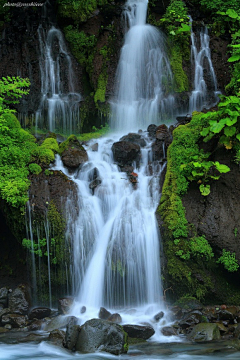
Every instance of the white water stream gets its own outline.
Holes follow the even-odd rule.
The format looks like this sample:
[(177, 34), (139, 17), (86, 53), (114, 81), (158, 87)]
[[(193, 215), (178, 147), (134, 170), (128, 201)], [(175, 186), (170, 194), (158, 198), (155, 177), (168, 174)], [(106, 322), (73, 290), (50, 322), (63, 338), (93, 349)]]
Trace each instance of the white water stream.
[(166, 52), (166, 46), (164, 34), (154, 27), (146, 23), (148, 0), (128, 0), (125, 6), (124, 16), (125, 24), (125, 28), (129, 28), (125, 36), (125, 41), (121, 51), (120, 59), (116, 76), (116, 88), (115, 93), (116, 97), (112, 100), (111, 109), (112, 107), (111, 127), (118, 131), (124, 130), (130, 131), (142, 128), (146, 129), (148, 125), (153, 123), (157, 124), (162, 120), (169, 120), (173, 119), (174, 111), (174, 98), (171, 92), (172, 81), (173, 79), (169, 61)]
[[(193, 65), (194, 71), (194, 88), (190, 97), (189, 104), (189, 113), (192, 113), (194, 111), (200, 111), (204, 108), (208, 109), (216, 104), (219, 100), (218, 94), (221, 94), (218, 90), (217, 81), (215, 73), (211, 59), (211, 54), (209, 46), (209, 42), (210, 40), (207, 27), (203, 27), (200, 32), (199, 39), (200, 43), (198, 47), (197, 43), (197, 39), (192, 29), (191, 30), (191, 39), (192, 43), (191, 50), (191, 57)], [(208, 88), (206, 81), (207, 76), (212, 89)], [(191, 23), (192, 21), (191, 17), (190, 19)]]
[[(48, 30), (46, 30), (40, 25), (38, 29), (38, 33), (40, 48), (40, 57), (39, 61), (41, 77), (41, 99), (39, 107), (36, 113), (36, 128), (46, 128), (53, 132), (56, 131), (66, 133), (71, 133), (75, 132), (80, 121), (79, 118), (79, 103), (81, 99), (81, 95), (75, 91), (74, 84), (74, 75), (70, 56), (67, 51), (65, 42), (61, 31), (53, 26)], [(64, 89), (64, 83), (63, 78), (67, 78), (66, 83), (67, 89)]]

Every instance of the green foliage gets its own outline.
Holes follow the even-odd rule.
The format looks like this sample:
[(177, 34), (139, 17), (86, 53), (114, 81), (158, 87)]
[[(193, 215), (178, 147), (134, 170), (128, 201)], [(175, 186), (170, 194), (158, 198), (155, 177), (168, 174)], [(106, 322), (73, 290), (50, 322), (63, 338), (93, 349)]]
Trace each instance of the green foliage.
[(37, 162), (44, 165), (48, 165), (55, 160), (55, 153), (58, 153), (59, 151), (59, 147), (57, 142), (56, 139), (52, 138), (48, 138), (46, 139), (45, 139), (41, 146), (36, 147), (33, 151), (32, 154), (36, 161)]
[[(221, 101), (218, 105), (218, 110), (213, 112), (209, 112), (202, 115), (202, 119), (207, 120), (207, 125), (203, 129), (200, 134), (204, 137), (204, 141), (207, 142), (215, 136), (220, 137), (219, 142), (224, 145), (226, 149), (230, 149), (234, 148), (239, 152), (240, 132), (240, 117), (239, 113), (240, 109), (240, 96), (221, 96)], [(227, 167), (216, 163), (216, 169), (220, 172), (226, 172), (228, 171)]]
[(24, 88), (29, 87), (29, 80), (16, 77), (7, 77), (0, 80), (0, 196), (10, 204), (15, 207), (19, 207), (24, 206), (28, 199), (27, 191), (30, 184), (28, 177), (29, 172), (27, 166), (32, 160), (32, 152), (36, 147), (35, 138), (26, 131), (21, 128), (19, 123), (14, 114), (14, 110), (9, 109), (9, 105), (12, 103), (14, 104), (18, 102), (21, 96), (27, 94), (28, 90)]
[(183, 69), (183, 63), (182, 65), (183, 60), (182, 53), (182, 48), (177, 44), (172, 44), (172, 46), (170, 46), (170, 62), (171, 66), (174, 76), (174, 81), (173, 90), (176, 92), (181, 92), (188, 91), (189, 89), (188, 77), (187, 76)]
[(223, 264), (224, 268), (230, 272), (234, 272), (238, 270), (239, 266), (238, 262), (235, 256), (235, 253), (231, 253), (230, 251), (227, 251), (224, 249), (223, 248), (221, 257), (217, 260), (217, 263), (219, 263)]
[(103, 103), (104, 101), (105, 103), (105, 96), (107, 83), (108, 77), (105, 73), (101, 73), (99, 76), (98, 81), (98, 87), (96, 92), (94, 96), (94, 100), (96, 104), (99, 101)]
[(110, 128), (108, 124), (106, 126), (102, 126), (100, 127), (102, 128), (98, 129), (94, 126), (92, 127), (93, 131), (94, 132), (88, 133), (84, 133), (79, 136), (78, 135), (78, 140), (81, 141), (88, 141), (92, 139), (96, 139), (105, 135), (110, 131)]
[(189, 20), (188, 11), (183, 1), (179, 0), (171, 0), (170, 4), (167, 8), (165, 15), (161, 18), (160, 23), (164, 28), (167, 32), (170, 37), (175, 37), (174, 41), (180, 43), (184, 43), (185, 39), (189, 37), (191, 29), (189, 24)]
[(29, 168), (30, 172), (37, 175), (41, 173), (42, 172), (42, 168), (37, 164), (35, 163), (31, 163), (30, 165), (29, 163)]
[(78, 24), (79, 22), (83, 22), (87, 20), (98, 6), (102, 6), (107, 4), (111, 2), (107, 0), (58, 0), (59, 9), (58, 10), (59, 15), (63, 17), (70, 18), (74, 20), (75, 24)]
[(81, 65), (86, 66), (89, 71), (91, 70), (92, 66), (92, 61), (94, 56), (96, 43), (97, 41), (96, 37), (93, 35), (87, 35), (84, 31), (80, 31), (76, 28), (75, 28), (71, 25), (68, 26), (64, 28), (64, 33), (67, 41), (69, 42), (71, 50), (73, 54)]

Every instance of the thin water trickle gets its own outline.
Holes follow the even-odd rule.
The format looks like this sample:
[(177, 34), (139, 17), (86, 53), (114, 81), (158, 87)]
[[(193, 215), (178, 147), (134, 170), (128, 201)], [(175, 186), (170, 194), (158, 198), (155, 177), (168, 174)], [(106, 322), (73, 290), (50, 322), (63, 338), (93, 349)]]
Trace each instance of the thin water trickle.
[[(38, 29), (38, 33), (40, 49), (40, 56), (39, 60), (41, 79), (41, 99), (39, 107), (36, 113), (36, 128), (45, 128), (51, 131), (56, 131), (66, 133), (76, 132), (77, 128), (80, 124), (79, 111), (79, 104), (81, 99), (81, 95), (75, 91), (74, 80), (74, 75), (70, 56), (67, 51), (65, 42), (61, 31), (53, 26), (48, 30), (45, 29), (40, 25)], [(65, 85), (62, 77), (66, 78)]]
[(161, 120), (169, 120), (173, 119), (174, 111), (174, 98), (171, 92), (173, 77), (168, 57), (167, 58), (165, 36), (156, 28), (146, 23), (148, 0), (142, 0), (138, 1), (128, 0), (126, 4), (123, 17), (125, 22), (125, 28), (129, 28), (125, 36), (124, 46), (122, 48), (116, 76), (116, 86), (115, 93), (116, 97), (112, 100), (111, 107), (112, 111), (111, 124), (112, 128), (118, 131), (125, 129), (125, 131), (135, 131), (142, 127), (144, 129), (152, 123), (158, 124)]
[[(211, 58), (211, 54), (209, 46), (209, 42), (210, 40), (207, 27), (205, 27), (200, 30), (199, 41), (200, 41), (199, 50), (197, 44), (197, 38), (191, 27), (191, 39), (192, 43), (191, 50), (191, 57), (194, 70), (194, 88), (190, 97), (189, 102), (189, 112), (191, 113), (194, 111), (200, 111), (204, 108), (209, 108), (215, 105), (219, 100), (218, 96), (220, 93), (218, 89), (217, 81)], [(192, 20), (190, 16), (190, 21), (192, 24)]]

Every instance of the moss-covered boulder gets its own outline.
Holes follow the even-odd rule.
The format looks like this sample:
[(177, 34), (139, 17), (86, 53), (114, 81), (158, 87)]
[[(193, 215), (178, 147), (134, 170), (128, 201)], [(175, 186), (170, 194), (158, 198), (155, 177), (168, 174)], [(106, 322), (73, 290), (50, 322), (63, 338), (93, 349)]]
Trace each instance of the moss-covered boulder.
[(217, 324), (205, 323), (201, 323), (196, 325), (188, 336), (190, 340), (197, 342), (204, 342), (208, 341), (219, 340), (220, 338), (220, 332), (218, 327)]
[(70, 137), (60, 145), (60, 150), (61, 156), (63, 163), (70, 171), (74, 171), (74, 169), (76, 169), (81, 165), (88, 160), (88, 156), (86, 151), (83, 146), (82, 146), (78, 140), (75, 135), (71, 135)]

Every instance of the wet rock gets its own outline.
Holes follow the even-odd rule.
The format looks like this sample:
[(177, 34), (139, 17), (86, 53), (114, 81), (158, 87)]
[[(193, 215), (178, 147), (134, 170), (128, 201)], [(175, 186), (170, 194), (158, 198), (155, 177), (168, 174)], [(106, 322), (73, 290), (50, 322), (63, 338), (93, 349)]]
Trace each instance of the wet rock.
[(65, 332), (61, 330), (55, 330), (51, 331), (49, 335), (48, 340), (49, 341), (55, 345), (58, 346), (63, 347), (63, 342), (65, 338)]
[(81, 331), (81, 327), (72, 321), (72, 322), (69, 323), (66, 328), (65, 338), (63, 344), (67, 349), (74, 351), (75, 349), (75, 348), (79, 333)]
[(4, 306), (2, 307), (7, 307), (8, 305), (8, 289), (5, 287), (4, 287), (0, 289), (0, 305)]
[(49, 332), (57, 329), (61, 329), (67, 326), (70, 322), (75, 321), (76, 318), (72, 316), (68, 316), (68, 317), (61, 315), (59, 315), (50, 321), (49, 323), (45, 325), (44, 330)]
[(40, 343), (40, 342), (48, 340), (48, 335), (46, 334), (37, 334), (31, 333), (22, 338), (18, 338), (18, 342), (21, 343), (30, 343), (28, 342)]
[(0, 323), (1, 325), (2, 316), (3, 316), (12, 312), (11, 311), (9, 308), (5, 308), (1, 310), (0, 313)]
[(235, 329), (234, 333), (234, 337), (240, 339), (240, 325), (239, 323)]
[(92, 190), (93, 194), (94, 192), (94, 191), (102, 182), (103, 181), (99, 178), (94, 180), (89, 184), (89, 189)]
[(103, 307), (101, 307), (99, 312), (98, 316), (100, 319), (107, 320), (111, 315), (111, 314), (108, 310)]
[(155, 332), (153, 328), (150, 326), (131, 325), (123, 325), (124, 332), (125, 331), (128, 335), (129, 337), (134, 338), (138, 338), (146, 340), (150, 338)]
[(3, 325), (9, 324), (13, 326), (12, 327), (16, 328), (25, 327), (27, 324), (27, 316), (23, 315), (15, 314), (7, 314), (2, 316), (2, 320), (1, 321)]
[(196, 325), (188, 336), (189, 339), (196, 342), (202, 342), (215, 340), (219, 340), (220, 338), (220, 332), (218, 327), (217, 324), (205, 323), (201, 323)]
[(170, 326), (165, 326), (167, 327), (163, 327), (161, 330), (162, 334), (165, 336), (173, 336), (178, 334), (176, 329)]
[(156, 132), (157, 126), (154, 124), (152, 124), (148, 126), (147, 130), (150, 138), (154, 139), (156, 136)]
[(128, 142), (129, 141), (120, 141), (118, 142), (117, 142), (112, 145), (112, 149), (114, 161), (116, 161), (120, 167), (128, 165), (132, 165), (133, 162), (137, 162), (138, 165), (140, 158), (141, 155), (140, 146), (136, 144)]
[(42, 320), (37, 320), (33, 322), (28, 326), (28, 330), (31, 331), (36, 331), (41, 330), (42, 327), (44, 323)]
[(5, 329), (10, 330), (12, 329), (12, 325), (8, 324), (7, 323), (4, 327)]
[(187, 329), (185, 328), (191, 327), (201, 322), (202, 318), (202, 313), (198, 310), (196, 310), (189, 313), (187, 313), (179, 323), (179, 326), (183, 329)]
[(107, 320), (115, 323), (121, 323), (122, 321), (121, 315), (117, 313), (113, 313), (115, 314), (111, 314)]
[(158, 161), (163, 159), (164, 157), (165, 159), (165, 150), (164, 141), (156, 139), (152, 144), (152, 151), (153, 161), (158, 160)]
[(28, 316), (29, 320), (38, 319), (42, 319), (46, 317), (49, 317), (51, 314), (51, 310), (50, 308), (42, 307), (37, 307), (39, 308), (35, 308), (31, 310)]
[(94, 143), (96, 144), (93, 144), (90, 148), (92, 151), (97, 152), (98, 150), (98, 143)]
[(158, 322), (158, 321), (164, 317), (164, 312), (162, 311), (158, 313), (154, 316), (154, 320)]
[(28, 286), (23, 284), (21, 284), (10, 294), (9, 295), (9, 307), (12, 312), (24, 315), (28, 314), (31, 302), (30, 295), (30, 290)]
[(59, 314), (64, 314), (64, 315), (68, 314), (73, 303), (74, 299), (71, 297), (63, 297), (65, 298), (60, 298), (58, 301), (58, 308)]
[(193, 298), (187, 298), (189, 297), (183, 298), (185, 297), (181, 298), (176, 302), (176, 306), (187, 311), (196, 310), (201, 310), (203, 309), (203, 305), (197, 300)]
[(82, 314), (86, 312), (86, 306), (82, 306), (80, 310), (81, 315)]
[(76, 344), (76, 351), (88, 353), (99, 351), (104, 351), (116, 355), (127, 352), (127, 348), (128, 346), (126, 342), (126, 336), (121, 326), (101, 319), (93, 319), (88, 321), (83, 325), (79, 334)]
[(64, 166), (66, 166), (70, 171), (72, 170), (73, 171), (89, 159), (86, 151), (84, 148), (77, 139), (76, 136), (71, 135), (66, 141), (61, 144), (61, 148), (65, 150), (62, 153), (61, 159), (62, 159)]
[(230, 312), (226, 310), (219, 310), (218, 312), (217, 310), (218, 319), (221, 320), (227, 320), (233, 322), (234, 319), (234, 315)]
[(120, 137), (120, 141), (125, 141), (139, 145), (140, 147), (144, 147), (146, 146), (146, 142), (142, 137), (140, 134), (132, 133), (128, 133), (130, 134), (126, 135), (121, 138)]
[(156, 139), (169, 143), (168, 146), (171, 142), (171, 137), (168, 127), (164, 124), (159, 126), (156, 128)]

